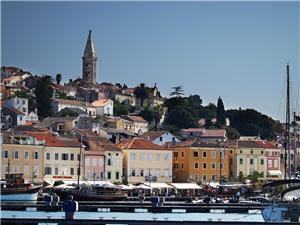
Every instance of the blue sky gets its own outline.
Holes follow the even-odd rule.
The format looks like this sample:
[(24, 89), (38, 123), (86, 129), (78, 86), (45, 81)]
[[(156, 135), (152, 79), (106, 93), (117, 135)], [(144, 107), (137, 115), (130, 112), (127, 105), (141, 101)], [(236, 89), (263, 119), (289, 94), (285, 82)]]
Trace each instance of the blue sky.
[(49, 74), (55, 76), (56, 73), (62, 73), (64, 81), (81, 76), (82, 66), (82, 56), (89, 29), (93, 29), (92, 35), (98, 58), (97, 65), (97, 81), (125, 83), (132, 87), (144, 81), (150, 87), (156, 82), (163, 95), (168, 96), (173, 86), (183, 85), (186, 95), (199, 94), (205, 103), (211, 102), (216, 103), (218, 96), (222, 97), (226, 109), (233, 108), (252, 108), (278, 119), (284, 120), (284, 81), (286, 63), (290, 62), (293, 85), (293, 110), (299, 111), (300, 104), (299, 91), (300, 82), (299, 67), (299, 2), (103, 2), (1, 2), (1, 51), (2, 65), (18, 66), (35, 74)]

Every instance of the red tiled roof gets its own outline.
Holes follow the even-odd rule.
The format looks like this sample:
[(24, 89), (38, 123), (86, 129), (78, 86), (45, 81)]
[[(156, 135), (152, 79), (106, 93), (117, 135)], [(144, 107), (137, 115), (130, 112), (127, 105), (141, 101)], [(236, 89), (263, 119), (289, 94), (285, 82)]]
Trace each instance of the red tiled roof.
[(224, 129), (216, 129), (210, 130), (212, 129), (207, 129), (203, 132), (205, 133), (201, 136), (204, 137), (224, 137), (226, 133), (226, 130)]
[(274, 143), (266, 141), (255, 141), (257, 144), (262, 145), (260, 146), (266, 149), (275, 149), (279, 147), (276, 147)]
[(142, 134), (140, 137), (140, 138), (144, 138), (144, 139), (152, 141), (164, 134), (164, 133), (168, 131), (147, 131), (147, 132)]
[(80, 146), (78, 142), (74, 139), (66, 138), (59, 138), (55, 136), (48, 132), (26, 132), (27, 135), (34, 137), (39, 141), (44, 141), (46, 142), (46, 146), (53, 147), (78, 147)]
[(77, 105), (84, 105), (86, 104), (88, 106), (93, 106), (89, 103), (82, 102), (80, 101), (72, 100), (60, 99), (56, 98), (52, 98), (52, 101), (55, 102), (62, 104)]
[(4, 107), (2, 110), (4, 114), (7, 113), (11, 112), (15, 113), (19, 115), (25, 115), (25, 114), (16, 109), (12, 107)]
[(238, 147), (241, 148), (263, 148), (262, 145), (261, 145), (255, 141), (242, 141), (238, 140)]
[(122, 119), (128, 120), (133, 122), (144, 123), (148, 123), (143, 117), (137, 116), (124, 115), (120, 117), (124, 118)]
[(112, 101), (113, 100), (107, 99), (100, 99), (91, 103), (93, 106), (104, 106)]
[(116, 145), (120, 148), (123, 149), (137, 149), (154, 150), (166, 150), (168, 149), (161, 147), (163, 146), (157, 145), (144, 139), (140, 138), (134, 138), (132, 139), (128, 139), (123, 141)]

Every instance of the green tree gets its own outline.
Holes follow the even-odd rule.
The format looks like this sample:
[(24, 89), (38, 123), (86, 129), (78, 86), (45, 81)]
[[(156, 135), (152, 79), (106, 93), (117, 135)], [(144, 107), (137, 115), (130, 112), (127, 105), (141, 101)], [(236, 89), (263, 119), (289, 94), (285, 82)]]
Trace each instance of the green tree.
[(62, 76), (59, 72), (56, 76), (56, 83), (59, 84), (60, 84), (60, 83), (62, 79)]
[(129, 104), (128, 102), (124, 101), (121, 103), (117, 100), (114, 100), (114, 114), (115, 116), (126, 115), (130, 112), (134, 111), (134, 107)]
[(46, 76), (42, 76), (42, 78), (37, 81), (37, 83), (35, 91), (37, 106), (37, 113), (40, 118), (43, 118), (51, 116), (52, 114), (51, 98), (53, 94), (53, 91), (51, 87), (50, 86), (52, 79), (51, 81), (51, 76), (45, 75)]
[(170, 96), (174, 96), (178, 98), (182, 97), (184, 95), (183, 86), (182, 85), (178, 86), (172, 87), (173, 90), (170, 94)]
[(235, 128), (227, 127), (226, 130), (227, 135), (228, 139), (234, 140), (235, 139), (239, 139), (240, 135), (240, 134)]
[(145, 84), (144, 83), (140, 83), (140, 85), (139, 86), (135, 88), (134, 93), (137, 99), (138, 97), (141, 100), (140, 107), (143, 107), (144, 105), (144, 100), (149, 97), (149, 95)]
[(256, 183), (258, 180), (258, 178), (262, 178), (263, 177), (262, 174), (258, 173), (260, 172), (254, 171), (253, 173), (247, 176), (247, 179), (250, 179), (252, 183)]
[(193, 117), (191, 113), (184, 108), (179, 106), (177, 106), (172, 109), (172, 110), (167, 116), (165, 122), (166, 125), (170, 125), (175, 126), (179, 129), (193, 127), (197, 127), (198, 123), (198, 121)]
[(219, 96), (217, 103), (216, 117), (217, 121), (217, 125), (220, 127), (225, 125), (225, 111), (223, 102), (221, 98)]

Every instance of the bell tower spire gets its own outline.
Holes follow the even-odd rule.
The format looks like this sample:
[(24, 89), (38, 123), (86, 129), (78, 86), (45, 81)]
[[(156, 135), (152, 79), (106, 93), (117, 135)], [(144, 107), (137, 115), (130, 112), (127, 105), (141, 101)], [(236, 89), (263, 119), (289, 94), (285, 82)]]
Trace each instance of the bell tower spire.
[(83, 72), (82, 76), (83, 80), (84, 80), (90, 83), (96, 84), (96, 63), (97, 59), (96, 55), (96, 51), (93, 44), (92, 38), (91, 34), (92, 32), (90, 29), (86, 44), (82, 59), (83, 61)]

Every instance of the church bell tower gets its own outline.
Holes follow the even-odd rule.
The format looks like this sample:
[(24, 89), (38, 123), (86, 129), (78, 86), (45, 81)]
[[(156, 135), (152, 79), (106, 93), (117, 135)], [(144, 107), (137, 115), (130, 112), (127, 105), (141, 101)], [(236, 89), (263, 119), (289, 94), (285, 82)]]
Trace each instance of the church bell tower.
[(83, 72), (82, 76), (83, 80), (84, 80), (89, 83), (96, 84), (96, 60), (97, 62), (96, 52), (93, 44), (91, 35), (92, 31), (90, 29), (89, 33), (85, 48), (84, 53), (82, 58), (83, 62)]

